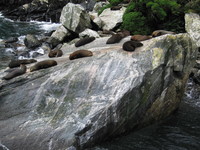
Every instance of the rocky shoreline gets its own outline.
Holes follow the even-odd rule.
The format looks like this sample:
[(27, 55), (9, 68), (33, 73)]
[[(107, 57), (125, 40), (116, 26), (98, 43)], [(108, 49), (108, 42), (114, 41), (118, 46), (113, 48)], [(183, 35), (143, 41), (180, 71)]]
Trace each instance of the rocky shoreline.
[(96, 0), (90, 0), (89, 3), (86, 4), (85, 0), (58, 0), (60, 1), (54, 0), (26, 0), (12, 1), (14, 0), (4, 1), (4, 0), (0, 2), (0, 10), (3, 14), (4, 16), (13, 20), (26, 21), (34, 20), (41, 21), (45, 21), (50, 22), (48, 21), (55, 22), (59, 22), (60, 17), (63, 6), (64, 6), (70, 2), (73, 3), (82, 5), (85, 9), (90, 10), (92, 10), (94, 5), (95, 5)]
[[(27, 35), (24, 41), (26, 48), (34, 50), (37, 48), (43, 49), (45, 55), (37, 57), (38, 61), (49, 59), (53, 59), (57, 61), (59, 65), (40, 71), (28, 72), (12, 80), (0, 82), (0, 121), (0, 141), (10, 149), (34, 149), (50, 149), (54, 150), (71, 149), (83, 149), (94, 146), (99, 143), (112, 138), (129, 131), (137, 129), (165, 118), (175, 111), (179, 107), (190, 72), (196, 61), (196, 65), (197, 71), (193, 73), (193, 77), (197, 77), (199, 72), (199, 58), (198, 43), (199, 39), (196, 39), (196, 31), (200, 31), (196, 25), (200, 22), (199, 16), (195, 14), (186, 14), (186, 29), (188, 33), (176, 34), (169, 34), (153, 38), (142, 42), (142, 47), (136, 48), (134, 52), (123, 51), (122, 44), (130, 40), (130, 36), (124, 37), (119, 43), (109, 44), (105, 42), (114, 34), (124, 32), (117, 29), (122, 20), (122, 15), (126, 8), (122, 8), (112, 13), (113, 10), (107, 9), (99, 17), (95, 11), (88, 13), (82, 6), (70, 3), (67, 3), (62, 10), (60, 20), (62, 24), (59, 28), (50, 35), (39, 39), (33, 35)], [(83, 58), (74, 60), (69, 59), (70, 54), (80, 49), (89, 50), (93, 53), (92, 57)], [(78, 47), (74, 43), (86, 37), (96, 37), (91, 43)], [(51, 50), (59, 49), (63, 51), (63, 56), (58, 58), (49, 58), (47, 55)], [(16, 39), (8, 39), (5, 44), (16, 43)], [(2, 70), (0, 73), (1, 78), (6, 73)], [(27, 65), (28, 71), (32, 65)], [(108, 21), (112, 18), (112, 22)]]

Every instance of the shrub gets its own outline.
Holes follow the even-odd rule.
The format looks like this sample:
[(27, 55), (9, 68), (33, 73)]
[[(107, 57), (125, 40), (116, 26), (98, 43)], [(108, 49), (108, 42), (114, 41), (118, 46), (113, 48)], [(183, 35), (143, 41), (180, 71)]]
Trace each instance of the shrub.
[(149, 30), (149, 29), (147, 25), (146, 24), (146, 19), (142, 14), (141, 12), (128, 12), (130, 13), (126, 13), (123, 17), (123, 23), (122, 28), (128, 30), (133, 34), (145, 34), (150, 31)]
[[(130, 31), (134, 34), (138, 33), (141, 34), (148, 34), (154, 30), (158, 29), (162, 26), (162, 29), (166, 29), (165, 26), (168, 28), (176, 28), (176, 22), (179, 23), (183, 20), (182, 15), (180, 15), (180, 11), (179, 9), (181, 5), (179, 4), (174, 0), (136, 0), (131, 2), (127, 8), (126, 12), (124, 13), (123, 20), (122, 28), (126, 29)], [(174, 21), (172, 23), (168, 22), (168, 20)], [(172, 17), (175, 20), (171, 20)], [(178, 29), (182, 29), (181, 27)]]

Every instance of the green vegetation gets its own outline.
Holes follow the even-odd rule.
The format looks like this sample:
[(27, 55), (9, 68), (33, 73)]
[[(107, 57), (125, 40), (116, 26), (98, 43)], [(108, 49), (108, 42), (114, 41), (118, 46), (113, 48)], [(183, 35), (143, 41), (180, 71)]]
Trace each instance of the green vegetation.
[(98, 13), (99, 16), (105, 9), (110, 8), (113, 6), (116, 6), (124, 0), (108, 0), (109, 4), (103, 7), (102, 7)]
[[(173, 28), (174, 23), (171, 24), (171, 18), (181, 20), (182, 19), (179, 13), (179, 9), (181, 5), (179, 4), (174, 0), (133, 0), (129, 5), (123, 17), (123, 21), (122, 28), (128, 30), (132, 32), (132, 34), (149, 34), (154, 30), (159, 29), (172, 30), (171, 27)], [(170, 22), (167, 21), (170, 20)], [(182, 30), (182, 29), (183, 28), (179, 29)]]
[[(152, 33), (152, 31), (160, 29), (167, 30), (168, 30), (179, 33), (180, 32), (185, 32), (184, 17), (185, 13), (190, 12), (200, 13), (200, 0), (131, 0), (124, 14), (123, 19), (123, 23), (121, 27), (123, 29), (129, 30), (132, 34), (145, 34), (147, 35)], [(105, 9), (114, 6), (119, 5), (124, 0), (108, 0), (109, 4), (102, 8), (99, 12), (99, 15)]]

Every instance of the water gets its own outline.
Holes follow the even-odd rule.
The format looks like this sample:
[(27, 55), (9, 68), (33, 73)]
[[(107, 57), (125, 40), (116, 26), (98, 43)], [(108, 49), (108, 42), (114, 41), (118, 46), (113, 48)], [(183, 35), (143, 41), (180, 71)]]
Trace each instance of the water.
[(199, 150), (200, 148), (200, 86), (196, 85), (190, 80), (188, 83), (187, 91), (178, 111), (168, 118), (160, 123), (155, 124), (130, 134), (113, 140), (105, 143), (93, 149), (96, 150)]
[[(2, 16), (0, 12), (0, 61), (1, 61), (0, 65), (0, 69), (5, 68), (7, 65), (10, 59), (12, 59), (15, 57), (14, 52), (15, 51), (11, 48), (5, 48), (3, 43), (2, 41), (11, 37), (18, 37), (19, 41), (18, 43), (23, 44), (24, 44), (23, 41), (25, 37), (25, 35), (29, 34), (40, 35), (51, 31), (56, 29), (61, 24), (57, 24), (48, 22), (39, 22), (35, 21), (27, 22), (23, 22), (13, 21)], [(22, 50), (23, 52), (23, 49)]]
[[(200, 148), (200, 90), (199, 86), (194, 86), (194, 82), (189, 81), (187, 91), (178, 111), (170, 117), (162, 122), (148, 127), (127, 135), (102, 144), (95, 148), (95, 150), (199, 150)], [(31, 23), (23, 22), (14, 22), (11, 20), (7, 19), (0, 15), (0, 69), (6, 67), (8, 62), (14, 55), (7, 50), (1, 44), (2, 39), (5, 39), (11, 37), (20, 37), (22, 42), (24, 37), (27, 34), (35, 34), (39, 35), (45, 32), (55, 29), (60, 24), (54, 24), (43, 22), (29, 22)], [(0, 140), (0, 148), (2, 146)], [(5, 145), (3, 149), (6, 149)]]

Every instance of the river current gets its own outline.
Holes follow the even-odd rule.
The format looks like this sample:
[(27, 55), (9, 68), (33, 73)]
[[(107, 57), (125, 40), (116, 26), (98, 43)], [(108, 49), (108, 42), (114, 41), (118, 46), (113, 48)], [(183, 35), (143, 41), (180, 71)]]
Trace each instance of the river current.
[[(111, 141), (102, 144), (92, 149), (95, 150), (199, 150), (200, 148), (200, 88), (191, 81), (188, 81), (187, 88), (185, 95), (177, 112), (172, 115), (159, 123), (150, 126), (135, 132), (129, 133), (128, 135), (124, 135)], [(7, 19), (0, 15), (0, 69), (5, 68), (9, 61), (14, 55), (7, 49), (1, 45), (1, 41), (10, 37), (19, 37), (22, 41), (26, 34), (35, 34), (39, 35), (45, 32), (55, 29), (59, 25), (46, 22), (15, 22), (11, 20)]]

